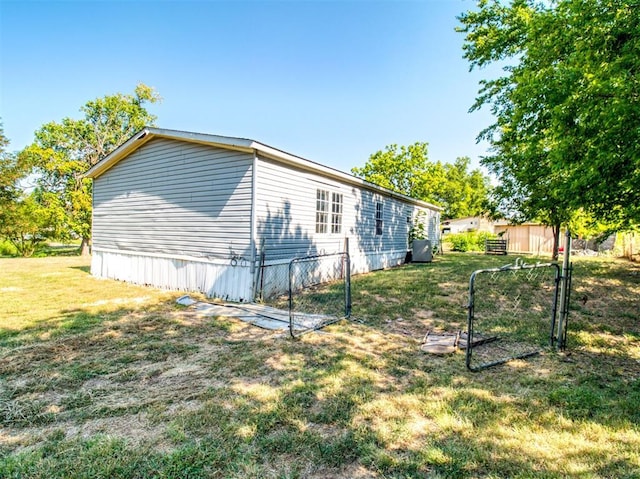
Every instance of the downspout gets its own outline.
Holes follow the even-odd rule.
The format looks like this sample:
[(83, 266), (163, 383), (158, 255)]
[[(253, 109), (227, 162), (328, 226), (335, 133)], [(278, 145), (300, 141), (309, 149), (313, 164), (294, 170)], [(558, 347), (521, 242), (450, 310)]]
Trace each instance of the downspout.
[(253, 149), (252, 173), (251, 184), (251, 201), (250, 224), (250, 240), (251, 258), (250, 265), (251, 263), (250, 273), (252, 277), (251, 292), (251, 301), (253, 302), (256, 297), (258, 276), (260, 269), (256, 267), (257, 255), (257, 214), (256, 210), (257, 198), (257, 193), (256, 189), (257, 181), (257, 169), (258, 161), (257, 150)]

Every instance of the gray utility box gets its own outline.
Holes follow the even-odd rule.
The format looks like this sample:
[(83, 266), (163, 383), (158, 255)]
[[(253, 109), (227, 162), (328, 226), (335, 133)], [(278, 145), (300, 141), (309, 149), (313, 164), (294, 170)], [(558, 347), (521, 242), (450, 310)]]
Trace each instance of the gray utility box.
[(412, 262), (432, 262), (432, 250), (430, 240), (412, 240)]

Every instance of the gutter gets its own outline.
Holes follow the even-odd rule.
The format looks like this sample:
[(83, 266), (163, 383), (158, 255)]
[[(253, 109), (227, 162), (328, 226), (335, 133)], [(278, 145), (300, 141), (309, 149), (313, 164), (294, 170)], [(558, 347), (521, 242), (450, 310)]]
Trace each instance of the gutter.
[(374, 184), (344, 172), (303, 158), (250, 139), (231, 137), (156, 128), (152, 127), (146, 127), (134, 135), (130, 139), (108, 155), (87, 171), (83, 176), (89, 178), (96, 178), (116, 164), (122, 159), (154, 138), (165, 138), (184, 141), (251, 153), (254, 155), (254, 164), (257, 153), (279, 162), (297, 167), (303, 170), (333, 178), (346, 183), (373, 191), (398, 200), (437, 211), (443, 211), (443, 208), (424, 201), (413, 198)]

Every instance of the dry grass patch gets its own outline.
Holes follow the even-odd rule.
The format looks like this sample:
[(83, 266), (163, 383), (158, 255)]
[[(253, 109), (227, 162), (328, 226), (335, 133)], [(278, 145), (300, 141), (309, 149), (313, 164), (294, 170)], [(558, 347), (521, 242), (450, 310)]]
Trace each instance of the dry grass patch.
[(295, 341), (232, 319), (204, 318), (174, 303), (178, 294), (90, 278), (84, 260), (74, 257), (24, 260), (1, 260), (0, 288), (10, 298), (0, 308), (0, 477), (304, 477), (359, 478), (386, 477), (634, 477), (640, 469), (640, 333), (638, 322), (640, 277), (638, 265), (608, 260), (577, 261), (567, 355), (548, 351), (535, 358), (476, 373), (465, 371), (463, 353), (433, 358), (417, 348), (427, 330), (454, 331), (465, 327), (468, 275), (475, 269), (504, 264), (506, 259), (469, 255), (446, 255), (431, 264), (415, 265), (353, 278), (354, 322), (343, 321)]

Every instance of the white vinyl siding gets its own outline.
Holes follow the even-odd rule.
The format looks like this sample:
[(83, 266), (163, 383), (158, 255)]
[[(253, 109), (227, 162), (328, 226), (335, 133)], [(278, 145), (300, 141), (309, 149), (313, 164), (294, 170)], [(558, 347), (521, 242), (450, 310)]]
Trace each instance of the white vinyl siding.
[(94, 180), (93, 247), (104, 249), (193, 256), (224, 260), (234, 255), (250, 258), (251, 173), (252, 156), (246, 153), (166, 139), (154, 139)]
[(92, 273), (98, 276), (173, 289), (201, 291), (210, 296), (237, 301), (252, 301), (257, 287), (276, 291), (286, 285), (289, 261), (296, 257), (345, 251), (348, 242), (353, 274), (401, 264), (404, 260), (408, 244), (407, 217), (415, 218), (419, 211), (425, 211), (430, 240), (438, 239), (439, 211), (417, 206), (411, 201), (366, 185), (359, 185), (310, 164), (305, 167), (286, 157), (273, 159), (259, 149), (247, 150), (243, 140), (224, 148), (188, 140), (153, 137), (94, 178), (93, 245)]
[[(264, 249), (266, 261), (282, 261), (299, 256), (343, 251), (348, 237), (350, 252), (354, 255), (384, 255), (392, 252), (403, 260), (408, 246), (408, 229), (406, 219), (408, 215), (414, 216), (421, 209), (430, 217), (438, 218), (439, 212), (412, 205), (395, 198), (383, 196), (378, 192), (343, 183), (317, 174), (288, 166), (272, 160), (259, 157), (257, 185), (257, 223), (259, 243)], [(330, 225), (329, 233), (317, 233), (318, 190), (329, 191), (329, 212), (332, 217), (334, 205), (338, 210), (337, 199), (341, 198), (341, 224), (339, 234), (333, 230), (333, 218), (329, 217)], [(376, 203), (382, 203), (383, 233), (376, 236)], [(428, 232), (434, 241), (437, 237), (437, 221), (433, 221)]]
[(259, 157), (256, 184), (256, 218), (258, 245), (265, 253), (266, 261), (283, 261), (297, 257), (337, 251), (343, 249), (344, 241), (342, 237), (328, 234), (318, 223), (318, 203), (324, 203), (326, 198), (328, 204), (321, 206), (321, 214), (326, 211), (327, 219), (321, 221), (328, 224), (330, 211), (330, 193), (318, 193), (318, 190), (326, 192), (339, 189), (339, 185), (334, 185), (311, 173), (287, 166), (272, 160)]

